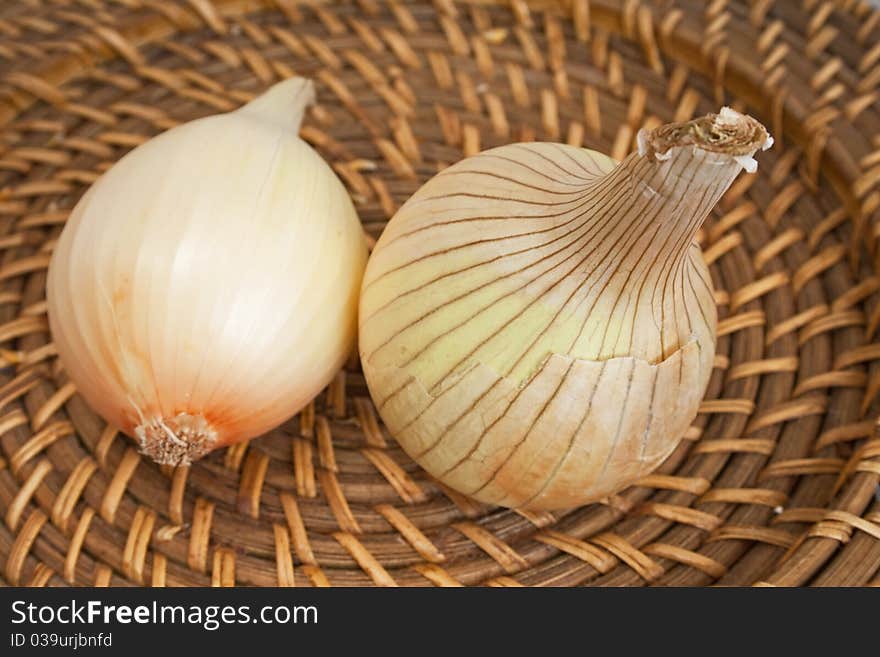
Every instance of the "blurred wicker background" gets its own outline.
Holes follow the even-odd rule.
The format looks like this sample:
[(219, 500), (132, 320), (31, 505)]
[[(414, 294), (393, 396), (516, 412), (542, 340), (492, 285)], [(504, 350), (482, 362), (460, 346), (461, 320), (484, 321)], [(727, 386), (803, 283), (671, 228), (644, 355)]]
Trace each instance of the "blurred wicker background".
[[(0, 367), (0, 575), (5, 583), (25, 585), (828, 585), (880, 583), (880, 444), (874, 427), (880, 404), (880, 284), (876, 246), (880, 199), (880, 13), (866, 1), (758, 0), (358, 1), (319, 4), (292, 0), (5, 0), (0, 7)], [(700, 235), (714, 278), (721, 321), (716, 368), (700, 414), (680, 447), (654, 476), (602, 503), (558, 513), (522, 513), (479, 505), (438, 485), (409, 460), (380, 425), (355, 361), (301, 414), (264, 438), (214, 454), (190, 468), (159, 469), (86, 407), (58, 364), (47, 326), (44, 284), (51, 250), (70, 209), (89, 184), (129, 149), (179, 122), (236, 107), (279, 79), (297, 73), (317, 80), (320, 99), (301, 132), (335, 168), (354, 198), (367, 233), (375, 239), (398, 206), (438, 169), (480, 149), (518, 140), (558, 140), (625, 155), (639, 127), (714, 111), (724, 102), (762, 118), (778, 141), (754, 174), (741, 176)]]

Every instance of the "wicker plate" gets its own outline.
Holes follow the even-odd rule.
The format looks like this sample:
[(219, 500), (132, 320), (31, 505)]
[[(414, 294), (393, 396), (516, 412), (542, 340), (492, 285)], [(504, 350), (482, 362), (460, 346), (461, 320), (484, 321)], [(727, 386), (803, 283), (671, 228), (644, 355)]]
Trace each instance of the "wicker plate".
[[(391, 2), (372, 0), (317, 6), (285, 0), (16, 0), (0, 8), (0, 259), (0, 447), (0, 565), (9, 584), (299, 585), (860, 584), (877, 581), (880, 558), (880, 503), (874, 498), (880, 472), (880, 441), (874, 436), (880, 388), (880, 295), (873, 257), (880, 181), (880, 15), (863, 2), (569, 0), (555, 3)], [(682, 444), (658, 473), (608, 501), (561, 513), (528, 514), (481, 506), (440, 487), (408, 459), (379, 424), (361, 375), (354, 363), (301, 415), (264, 438), (213, 455), (189, 469), (167, 470), (153, 465), (86, 407), (60, 369), (46, 327), (44, 285), (50, 251), (69, 210), (90, 182), (131, 147), (178, 122), (237, 106), (280, 77), (298, 73), (318, 80), (320, 105), (308, 118), (302, 134), (330, 161), (352, 192), (367, 233), (376, 238), (394, 209), (439, 168), (486, 147), (527, 139), (570, 141), (622, 156), (644, 122), (679, 120), (731, 103), (764, 119), (778, 146), (761, 157), (759, 173), (738, 180), (701, 234), (716, 285), (721, 322), (716, 369), (700, 414)]]

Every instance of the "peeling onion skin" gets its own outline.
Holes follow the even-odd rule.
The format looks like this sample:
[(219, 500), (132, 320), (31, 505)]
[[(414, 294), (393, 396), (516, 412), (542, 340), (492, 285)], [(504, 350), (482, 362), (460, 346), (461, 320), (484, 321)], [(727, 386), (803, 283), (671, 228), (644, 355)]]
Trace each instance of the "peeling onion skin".
[(297, 412), (330, 381), (354, 348), (358, 294), (367, 252), (360, 222), (346, 190), (324, 160), (296, 134), (305, 109), (315, 98), (311, 81), (295, 78), (280, 83), (239, 111), (198, 119), (155, 137), (122, 158), (91, 187), (73, 210), (56, 246), (49, 269), (47, 287), (50, 326), (63, 366), (86, 401), (108, 422), (139, 441), (142, 451), (161, 464), (186, 465), (212, 449), (264, 434)]
[(717, 319), (711, 279), (694, 236), (715, 204), (758, 149), (773, 143), (759, 122), (726, 108), (717, 114), (639, 134), (639, 150), (618, 164), (600, 153), (558, 144), (532, 143), (501, 146), (461, 161), (436, 175), (403, 205), (384, 231), (369, 260), (360, 296), (359, 345), (366, 381), (383, 420), (407, 453), (439, 481), (482, 502), (523, 509), (565, 509), (601, 499), (629, 485), (656, 468), (676, 447), (697, 413), (713, 367)]

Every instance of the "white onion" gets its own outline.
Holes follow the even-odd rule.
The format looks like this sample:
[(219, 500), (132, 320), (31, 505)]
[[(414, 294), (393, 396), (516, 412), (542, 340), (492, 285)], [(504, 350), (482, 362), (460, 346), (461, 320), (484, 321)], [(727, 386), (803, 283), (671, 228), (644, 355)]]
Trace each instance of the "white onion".
[(216, 447), (258, 436), (293, 415), (327, 384), (354, 347), (359, 286), (367, 255), (361, 227), (348, 194), (327, 163), (297, 135), (304, 110), (315, 98), (311, 81), (296, 78), (282, 82), (240, 110), (187, 123), (156, 137), (125, 156), (93, 185), (74, 209), (55, 249), (48, 275), (49, 323), (62, 363), (85, 400), (110, 423), (140, 441), (142, 450), (161, 463), (186, 464)]

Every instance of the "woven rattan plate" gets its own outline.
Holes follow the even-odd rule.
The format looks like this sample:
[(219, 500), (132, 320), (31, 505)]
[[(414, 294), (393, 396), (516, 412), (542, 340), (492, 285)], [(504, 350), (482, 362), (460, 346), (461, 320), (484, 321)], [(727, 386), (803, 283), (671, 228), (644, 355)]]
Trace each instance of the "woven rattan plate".
[[(7, 0), (0, 9), (0, 488), (0, 573), (7, 584), (34, 585), (647, 585), (852, 585), (880, 582), (880, 442), (874, 428), (880, 405), (880, 288), (875, 255), (880, 187), (880, 16), (865, 1), (575, 0), (552, 2), (388, 2), (380, 0), (319, 4), (281, 0)], [(707, 113), (726, 103), (759, 117), (777, 138), (776, 148), (760, 156), (759, 173), (738, 178), (700, 235), (716, 286), (720, 320), (716, 367), (700, 413), (682, 444), (657, 473), (609, 500), (565, 512), (532, 514), (482, 506), (441, 487), (410, 461), (380, 424), (355, 361), (305, 411), (269, 435), (174, 471), (154, 465), (84, 405), (58, 364), (46, 321), (45, 282), (50, 253), (69, 211), (90, 183), (132, 147), (179, 122), (237, 107), (279, 78), (295, 74), (315, 78), (320, 96), (301, 133), (334, 167), (353, 195), (367, 234), (375, 238), (398, 206), (439, 168), (482, 149), (517, 140), (557, 140), (597, 148), (620, 158), (631, 148), (639, 126)]]

